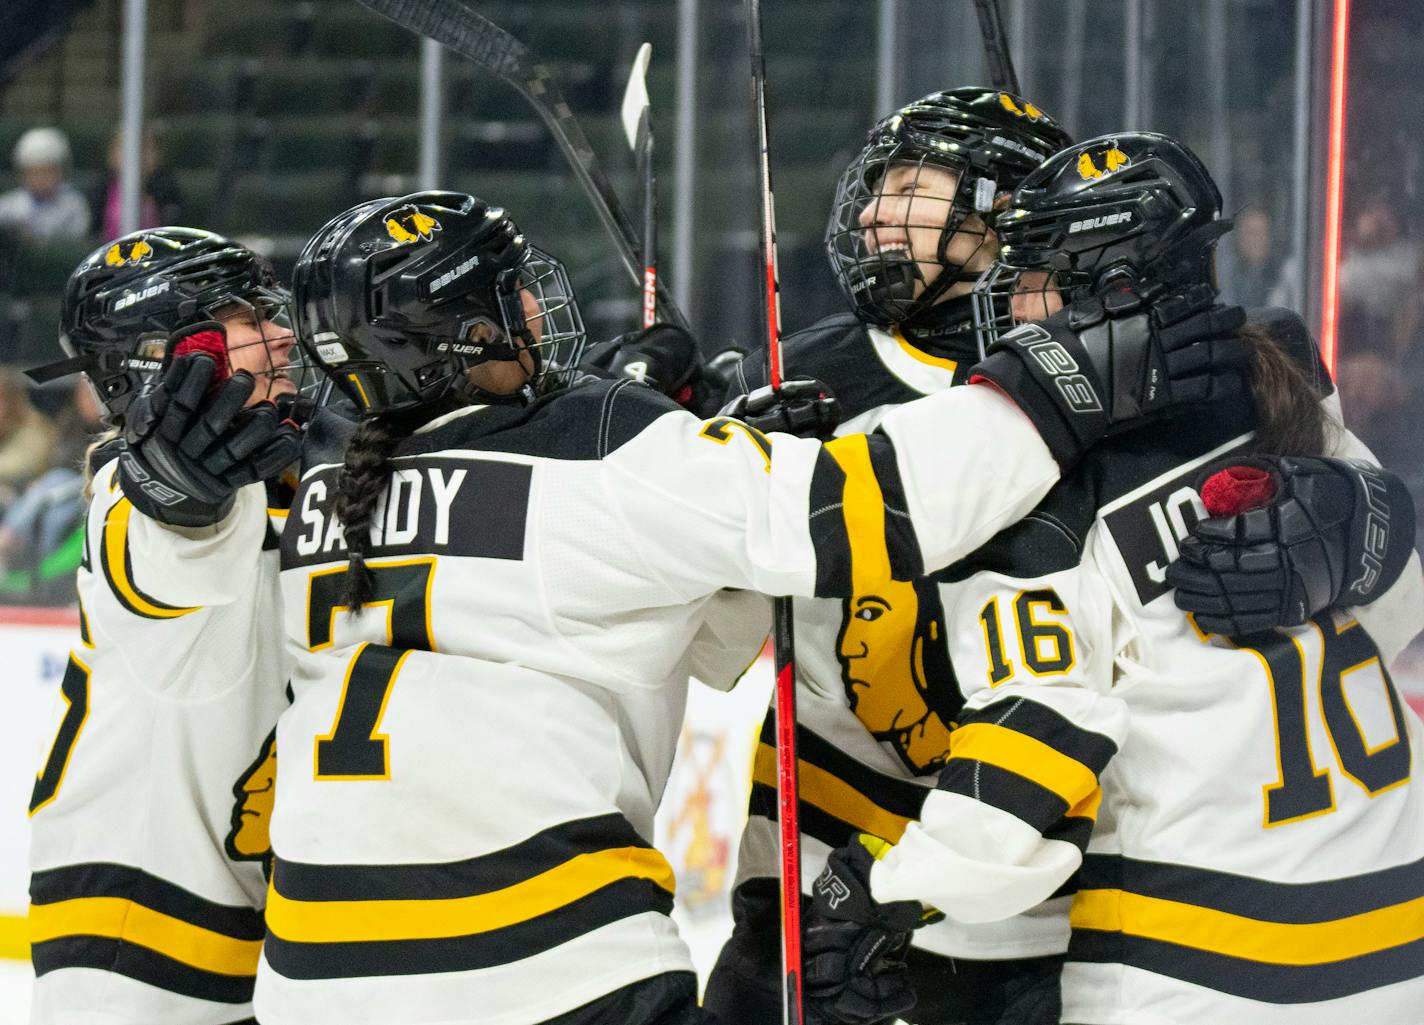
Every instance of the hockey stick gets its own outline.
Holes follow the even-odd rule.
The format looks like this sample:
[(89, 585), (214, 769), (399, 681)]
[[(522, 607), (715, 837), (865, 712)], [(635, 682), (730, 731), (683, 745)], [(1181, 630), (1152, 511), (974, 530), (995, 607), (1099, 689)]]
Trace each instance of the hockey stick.
[(1019, 83), (1005, 36), (997, 0), (974, 0), (992, 83), (995, 88), (1021, 96)]
[[(636, 254), (639, 237), (548, 68), (523, 44), (481, 14), (466, 0), (358, 0), (362, 5), (413, 32), (436, 41), (487, 70), (521, 93), (548, 127), (614, 243), (635, 285), (641, 286), (642, 274)], [(657, 282), (658, 299), (667, 318), (685, 329), (688, 323), (662, 281)]]
[[(791, 599), (782, 596), (774, 600), (773, 641), (775, 672), (776, 745), (778, 780), (778, 823), (781, 851), (781, 902), (783, 973), (783, 1025), (801, 1025), (803, 1018), (798, 758), (796, 730), (794, 641)], [(761, 210), (759, 230), (762, 265), (760, 288), (766, 322), (768, 383), (775, 390), (782, 384), (779, 289), (773, 189), (769, 158), (765, 64), (763, 51), (760, 0), (746, 0), (753, 102), (755, 114)]]
[(643, 209), (642, 261), (643, 265), (642, 292), (642, 325), (645, 329), (653, 326), (658, 320), (657, 297), (657, 265), (656, 182), (653, 163), (653, 139), (649, 99), (646, 83), (646, 76), (651, 54), (651, 44), (645, 42), (639, 49), (635, 58), (621, 107), (621, 116), (626, 137), (637, 162), (641, 182)]

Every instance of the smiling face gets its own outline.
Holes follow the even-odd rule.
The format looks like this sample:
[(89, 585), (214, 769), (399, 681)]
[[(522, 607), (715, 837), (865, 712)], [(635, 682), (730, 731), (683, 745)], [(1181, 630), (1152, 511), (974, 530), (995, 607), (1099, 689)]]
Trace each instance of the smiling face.
[[(919, 297), (945, 270), (939, 255), (940, 241), (953, 216), (953, 202), (960, 179), (955, 171), (928, 164), (901, 163), (890, 166), (871, 201), (860, 211), (859, 220), (867, 249), (872, 255), (899, 252), (917, 264), (922, 280), (915, 283), (914, 299)], [(945, 249), (945, 263), (971, 273), (981, 273), (992, 261), (998, 242), (979, 214), (971, 213), (956, 227)], [(966, 294), (972, 286), (970, 282), (959, 282), (947, 289), (943, 298)]]
[(295, 394), (298, 389), (287, 373), (295, 343), (295, 336), (283, 317), (272, 319), (268, 310), (243, 304), (233, 304), (218, 311), (218, 318), (225, 328), (229, 363), (233, 371), (243, 370), (252, 375), (256, 385), (246, 404), (250, 406), (263, 401), (274, 400), (279, 396)]

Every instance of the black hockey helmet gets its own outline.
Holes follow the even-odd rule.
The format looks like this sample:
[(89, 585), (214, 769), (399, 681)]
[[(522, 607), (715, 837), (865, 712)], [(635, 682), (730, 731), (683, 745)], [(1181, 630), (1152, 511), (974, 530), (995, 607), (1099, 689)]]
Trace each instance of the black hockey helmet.
[(288, 299), (266, 261), (242, 245), (209, 231), (182, 227), (161, 227), (134, 232), (99, 247), (82, 261), (68, 279), (62, 301), (60, 344), (69, 358), (29, 372), (34, 380), (45, 381), (82, 371), (88, 376), (107, 421), (118, 422), (145, 379), (164, 364), (167, 336), (189, 325), (216, 318), (228, 306), (256, 308), (264, 319), (283, 317)]
[[(982, 229), (966, 230), (965, 223), (975, 213), (991, 229), (996, 221), (996, 200), (1009, 193), (1044, 160), (1072, 142), (1056, 121), (1021, 96), (982, 87), (968, 87), (930, 94), (898, 110), (872, 128), (863, 149), (841, 176), (826, 235), (827, 253), (840, 286), (860, 319), (878, 325), (913, 325), (918, 314), (928, 310), (952, 285), (978, 276), (950, 258), (949, 249), (959, 233), (975, 241), (974, 247), (995, 245)], [(938, 233), (933, 255), (910, 252), (910, 231), (919, 228)], [(953, 173), (953, 184), (924, 168)], [(911, 201), (917, 194), (923, 198), (912, 214)]]
[(1213, 263), (1216, 240), (1230, 228), (1230, 221), (1221, 220), (1222, 196), (1204, 164), (1186, 145), (1158, 133), (1137, 132), (1103, 136), (1059, 152), (1020, 185), (1009, 208), (998, 220), (1002, 262), (1013, 269), (1050, 271), (1069, 302), (1113, 289), (1130, 288), (1146, 297), (1164, 288), (1214, 282)]
[(457, 192), (431, 191), (365, 202), (335, 217), (309, 240), (299, 257), (292, 281), (298, 340), (309, 356), (366, 415), (410, 409), (452, 394), (479, 401), (508, 401), (509, 397), (483, 394), (469, 384), (465, 371), (488, 360), (516, 360), (527, 349), (533, 360), (532, 385), (546, 388), (572, 373), (584, 341), (583, 324), (563, 265), (530, 245), (504, 211), (470, 195)]

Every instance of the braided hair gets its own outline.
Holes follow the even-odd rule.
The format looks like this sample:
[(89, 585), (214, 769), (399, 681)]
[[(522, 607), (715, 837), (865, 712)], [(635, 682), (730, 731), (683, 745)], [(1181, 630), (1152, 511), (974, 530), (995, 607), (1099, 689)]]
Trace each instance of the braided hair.
[(349, 557), (347, 580), (343, 603), (357, 616), (362, 605), (372, 599), (373, 577), (364, 560), (370, 546), (371, 530), (377, 504), (387, 487), (391, 471), (390, 456), (402, 436), (380, 417), (363, 421), (346, 448), (343, 466), (338, 477), (334, 511), (342, 524)]

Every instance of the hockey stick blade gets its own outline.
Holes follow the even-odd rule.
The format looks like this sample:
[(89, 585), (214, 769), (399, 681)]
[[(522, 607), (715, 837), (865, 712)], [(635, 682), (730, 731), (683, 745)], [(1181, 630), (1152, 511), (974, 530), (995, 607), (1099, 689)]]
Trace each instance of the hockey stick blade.
[(640, 134), (650, 106), (650, 101), (646, 83), (646, 76), (651, 56), (651, 44), (645, 41), (640, 47), (635, 57), (621, 105), (621, 120), (629, 146), (635, 153), (639, 150)]
[[(536, 59), (528, 47), (462, 0), (357, 0), (361, 5), (415, 33), (435, 41), (484, 68), (518, 91), (546, 124), (607, 231), (635, 285), (641, 286), (643, 275), (637, 256), (639, 236), (597, 160), (589, 143), (547, 67)], [(661, 280), (658, 284), (658, 301), (668, 319), (687, 328), (686, 319)]]

